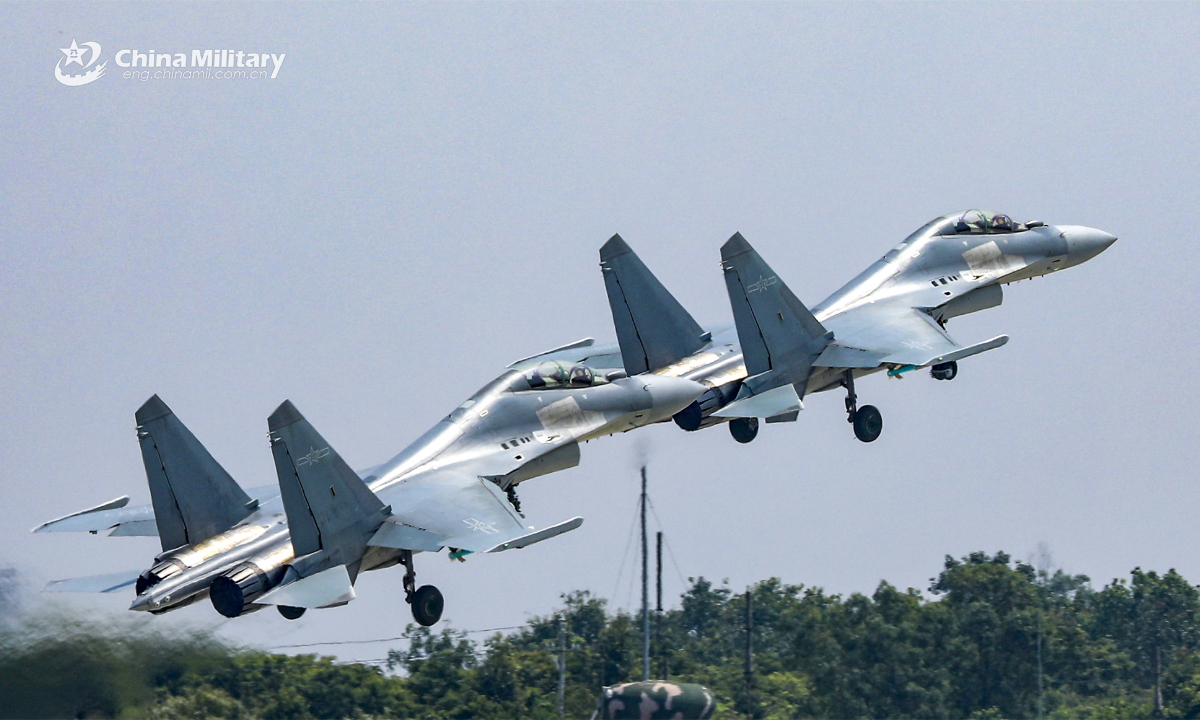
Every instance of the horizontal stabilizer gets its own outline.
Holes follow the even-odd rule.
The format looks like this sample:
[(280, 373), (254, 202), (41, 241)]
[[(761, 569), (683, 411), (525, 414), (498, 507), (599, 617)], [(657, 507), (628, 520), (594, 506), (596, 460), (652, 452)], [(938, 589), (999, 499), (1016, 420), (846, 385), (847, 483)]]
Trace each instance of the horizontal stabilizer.
[(721, 248), (722, 265), (740, 344), (750, 378), (745, 382), (754, 395), (785, 385), (795, 385), (802, 397), (812, 365), (833, 338), (771, 268), (739, 233), (735, 233)]
[(530, 533), (504, 542), (491, 548), (486, 552), (498, 552), (510, 549), (522, 548), (562, 534), (580, 527), (583, 522), (583, 517), (576, 517), (542, 530)]
[(614, 235), (600, 249), (601, 266), (625, 370), (631, 376), (666, 366), (697, 351), (708, 342), (708, 337), (692, 317), (651, 272), (619, 235)]
[(266, 604), (305, 608), (315, 608), (348, 602), (356, 597), (346, 565), (337, 565), (312, 575), (280, 586), (253, 601), (257, 604)]
[(389, 521), (384, 522), (368, 542), (368, 546), (385, 547), (404, 550), (436, 552), (447, 545), (449, 540), (447, 536), (432, 532), (408, 525)]
[(43, 591), (48, 592), (105, 593), (111, 593), (133, 585), (141, 572), (137, 570), (131, 570), (122, 572), (97, 575), (54, 581), (47, 584)]
[(291, 402), (285, 400), (268, 419), (271, 445), (293, 546), (297, 558), (324, 550), (330, 559), (339, 558), (341, 563), (353, 563), (360, 558), (368, 539), (384, 520), (385, 506), (331, 446), (299, 412)]
[(788, 413), (800, 411), (803, 405), (798, 393), (793, 385), (788, 384), (737, 400), (711, 414), (719, 417), (738, 418), (746, 418), (753, 417), (770, 418)]
[(136, 411), (135, 418), (159, 536), (164, 551), (200, 542), (227, 530), (251, 514), (257, 506), (161, 399), (155, 394)]

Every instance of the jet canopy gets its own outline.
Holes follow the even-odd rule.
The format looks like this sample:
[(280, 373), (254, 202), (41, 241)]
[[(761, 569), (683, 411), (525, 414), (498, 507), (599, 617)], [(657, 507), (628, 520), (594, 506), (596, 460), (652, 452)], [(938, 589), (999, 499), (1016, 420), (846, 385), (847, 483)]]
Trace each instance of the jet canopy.
[(966, 234), (1008, 234), (1025, 231), (1032, 227), (1039, 227), (1042, 223), (1022, 223), (1014, 221), (1011, 217), (1005, 214), (979, 210), (969, 210), (964, 212), (949, 214), (935, 219), (923, 226), (906, 239), (907, 244), (922, 237), (959, 235)]
[(1023, 231), (1029, 229), (1025, 224), (1016, 222), (1009, 216), (1004, 214), (978, 210), (970, 210), (960, 214), (947, 216), (946, 220), (954, 220), (939, 230), (939, 235), (994, 233), (1010, 233)]
[(571, 365), (566, 363), (554, 361), (544, 361), (525, 373), (524, 377), (530, 389), (537, 390), (566, 387), (577, 388), (585, 388), (608, 383), (607, 378), (597, 374), (589, 367), (582, 365)]

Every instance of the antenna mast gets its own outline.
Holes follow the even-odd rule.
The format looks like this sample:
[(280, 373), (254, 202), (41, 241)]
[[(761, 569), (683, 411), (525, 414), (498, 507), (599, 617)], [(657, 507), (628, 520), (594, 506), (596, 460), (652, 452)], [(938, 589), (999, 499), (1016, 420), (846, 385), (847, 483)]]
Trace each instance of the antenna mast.
[(646, 516), (647, 504), (647, 485), (646, 468), (643, 464), (641, 468), (642, 491), (641, 496), (641, 532), (642, 554), (642, 627), (643, 635), (642, 680), (648, 680), (650, 673), (650, 632), (648, 578), (648, 545)]

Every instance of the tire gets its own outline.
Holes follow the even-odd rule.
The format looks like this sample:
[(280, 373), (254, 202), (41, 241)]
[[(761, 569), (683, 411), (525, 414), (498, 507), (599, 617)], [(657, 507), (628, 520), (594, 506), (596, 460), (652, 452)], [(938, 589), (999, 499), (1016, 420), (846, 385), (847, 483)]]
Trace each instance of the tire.
[(945, 381), (953, 380), (957, 374), (957, 364), (954, 360), (950, 362), (940, 364), (932, 367), (930, 371), (931, 376), (935, 379)]
[(859, 408), (855, 414), (853, 424), (855, 434), (858, 440), (868, 443), (876, 440), (881, 434), (883, 427), (882, 415), (876, 407), (871, 405), (866, 405)]
[(758, 431), (759, 423), (757, 418), (735, 418), (729, 422), (729, 427), (732, 437), (739, 443), (744, 444), (749, 443), (755, 439)]
[(277, 606), (279, 613), (285, 618), (289, 620), (294, 620), (299, 619), (306, 611), (307, 608), (281, 605)]
[(440, 620), (444, 607), (444, 599), (442, 593), (435, 587), (431, 585), (426, 585), (417, 589), (411, 598), (412, 614), (417, 623), (423, 626), (432, 626)]

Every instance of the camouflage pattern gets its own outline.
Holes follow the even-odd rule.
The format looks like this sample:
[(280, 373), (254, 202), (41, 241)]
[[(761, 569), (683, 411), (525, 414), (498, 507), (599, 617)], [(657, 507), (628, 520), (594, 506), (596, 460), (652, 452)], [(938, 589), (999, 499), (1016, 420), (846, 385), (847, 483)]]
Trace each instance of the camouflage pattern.
[(703, 685), (650, 680), (641, 682), (626, 683), (604, 688), (600, 700), (601, 717), (608, 719), (670, 720), (703, 720), (711, 718), (716, 709), (716, 699), (714, 694)]

